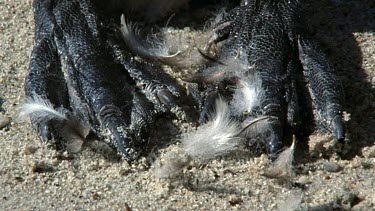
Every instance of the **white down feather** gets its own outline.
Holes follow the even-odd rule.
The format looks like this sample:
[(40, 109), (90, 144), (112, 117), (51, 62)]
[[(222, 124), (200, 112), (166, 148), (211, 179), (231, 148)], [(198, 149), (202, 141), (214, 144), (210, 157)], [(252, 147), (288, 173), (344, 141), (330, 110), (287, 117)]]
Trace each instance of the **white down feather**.
[(49, 121), (53, 119), (62, 125), (59, 132), (65, 144), (68, 151), (75, 153), (80, 151), (85, 139), (90, 131), (89, 126), (79, 120), (70, 112), (65, 109), (61, 108), (55, 109), (50, 101), (41, 97), (37, 95), (33, 95), (32, 97), (28, 97), (25, 102), (21, 107), (18, 115), (18, 119), (22, 119), (28, 116), (32, 118), (36, 122), (40, 123)]
[(181, 141), (185, 150), (194, 158), (201, 161), (206, 161), (213, 158), (217, 156), (226, 154), (232, 151), (237, 148), (240, 143), (240, 138), (237, 136), (240, 131), (238, 123), (232, 120), (230, 114), (229, 108), (227, 104), (223, 99), (219, 98), (216, 102), (216, 108), (215, 113), (211, 116), (206, 124), (200, 126), (197, 130), (184, 134)]

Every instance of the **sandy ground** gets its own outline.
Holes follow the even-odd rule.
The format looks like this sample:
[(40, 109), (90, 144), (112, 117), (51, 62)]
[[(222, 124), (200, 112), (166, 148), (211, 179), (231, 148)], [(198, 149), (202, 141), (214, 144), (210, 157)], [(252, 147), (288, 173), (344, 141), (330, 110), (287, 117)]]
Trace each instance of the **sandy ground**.
[[(0, 210), (190, 210), (289, 210), (296, 208), (303, 210), (375, 210), (375, 148), (374, 144), (375, 110), (374, 94), (375, 82), (375, 6), (372, 0), (344, 1), (316, 1), (309, 9), (312, 25), (317, 28), (316, 35), (330, 58), (334, 62), (344, 86), (346, 97), (345, 109), (350, 116), (348, 124), (348, 143), (341, 150), (329, 135), (312, 134), (309, 142), (310, 150), (297, 158), (295, 169), (294, 186), (282, 184), (277, 180), (262, 176), (269, 163), (266, 156), (255, 157), (244, 151), (239, 151), (229, 156), (216, 159), (204, 165), (193, 164), (174, 179), (158, 179), (152, 176), (147, 158), (142, 158), (138, 163), (130, 165), (114, 156), (112, 151), (102, 144), (95, 142), (73, 157), (58, 153), (41, 143), (28, 122), (7, 122), (8, 118), (14, 116), (24, 97), (23, 84), (33, 43), (33, 18), (30, 0), (21, 1), (3, 0), (0, 4), (0, 167)], [(163, 150), (170, 151), (172, 147)]]

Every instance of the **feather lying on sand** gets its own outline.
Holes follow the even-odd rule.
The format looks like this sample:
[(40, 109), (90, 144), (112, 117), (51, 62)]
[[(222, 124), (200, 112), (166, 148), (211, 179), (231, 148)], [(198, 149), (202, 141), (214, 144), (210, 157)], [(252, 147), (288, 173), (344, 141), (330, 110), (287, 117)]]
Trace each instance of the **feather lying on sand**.
[(232, 151), (238, 147), (240, 143), (240, 138), (236, 136), (241, 130), (241, 129), (236, 121), (232, 120), (229, 107), (227, 103), (220, 97), (216, 102), (215, 113), (209, 117), (209, 120), (206, 124), (202, 125), (196, 130), (183, 135), (181, 141), (185, 150), (194, 158), (200, 161), (206, 161), (220, 155), (224, 155)]
[[(237, 123), (231, 119), (229, 107), (226, 101), (221, 98), (219, 98), (216, 102), (215, 112), (210, 116), (208, 122), (202, 125), (193, 131), (183, 134), (181, 139), (182, 145), (182, 152), (177, 154), (175, 153), (167, 153), (166, 155), (155, 162), (153, 170), (154, 175), (159, 178), (164, 177), (170, 177), (184, 168), (189, 165), (192, 160), (195, 160), (199, 162), (206, 162), (215, 157), (229, 153), (238, 147), (240, 143), (240, 138), (236, 136), (240, 133), (241, 129)], [(164, 162), (160, 162), (163, 158)], [(163, 163), (163, 165), (159, 164)]]
[(288, 181), (292, 180), (294, 176), (293, 167), (293, 163), (295, 147), (295, 139), (293, 139), (293, 141), (292, 145), (280, 153), (277, 159), (272, 163), (271, 167), (267, 169), (264, 173), (265, 176), (272, 178), (277, 178), (284, 179)]
[(192, 159), (192, 157), (186, 153), (183, 149), (178, 147), (174, 147), (168, 151), (161, 157), (155, 161), (151, 169), (151, 170), (153, 174), (156, 178), (165, 178), (169, 177), (169, 178), (179, 174), (179, 173), (191, 163)]

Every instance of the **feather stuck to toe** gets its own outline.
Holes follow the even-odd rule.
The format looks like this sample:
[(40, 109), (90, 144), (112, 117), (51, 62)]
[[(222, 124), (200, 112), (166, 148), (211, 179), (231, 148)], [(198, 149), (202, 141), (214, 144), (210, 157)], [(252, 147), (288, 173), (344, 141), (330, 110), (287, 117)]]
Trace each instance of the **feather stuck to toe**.
[(72, 153), (76, 153), (80, 151), (84, 142), (90, 131), (89, 126), (82, 122), (78, 119), (69, 111), (63, 108), (59, 108), (55, 109), (51, 103), (51, 102), (37, 95), (33, 95), (32, 97), (28, 97), (25, 104), (21, 108), (17, 119), (23, 119), (28, 116), (34, 121), (39, 123), (45, 123), (49, 121), (54, 120), (58, 122), (63, 126), (58, 129), (60, 129), (59, 134), (63, 140), (67, 151)]

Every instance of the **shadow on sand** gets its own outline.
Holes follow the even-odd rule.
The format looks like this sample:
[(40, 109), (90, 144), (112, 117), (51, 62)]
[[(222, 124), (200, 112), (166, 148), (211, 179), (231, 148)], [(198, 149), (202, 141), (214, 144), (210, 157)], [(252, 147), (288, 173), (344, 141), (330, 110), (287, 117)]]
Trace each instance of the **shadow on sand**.
[[(351, 150), (342, 156), (343, 159), (351, 159), (357, 155), (361, 155), (361, 148), (374, 145), (375, 129), (375, 114), (374, 101), (375, 91), (374, 87), (371, 83), (371, 59), (371, 53), (365, 54), (362, 52), (360, 46), (365, 43), (364, 36), (359, 37), (357, 33), (363, 33), (372, 36), (375, 31), (375, 24), (374, 20), (375, 8), (375, 2), (368, 0), (361, 0), (360, 2), (351, 0), (341, 1), (321, 1), (311, 1), (307, 8), (309, 23), (314, 30), (315, 37), (321, 44), (323, 49), (333, 63), (343, 85), (345, 95), (344, 110), (350, 115), (350, 119), (347, 124), (348, 138), (348, 144)], [(373, 53), (374, 49), (370, 49)], [(374, 46), (369, 47), (374, 48)]]

